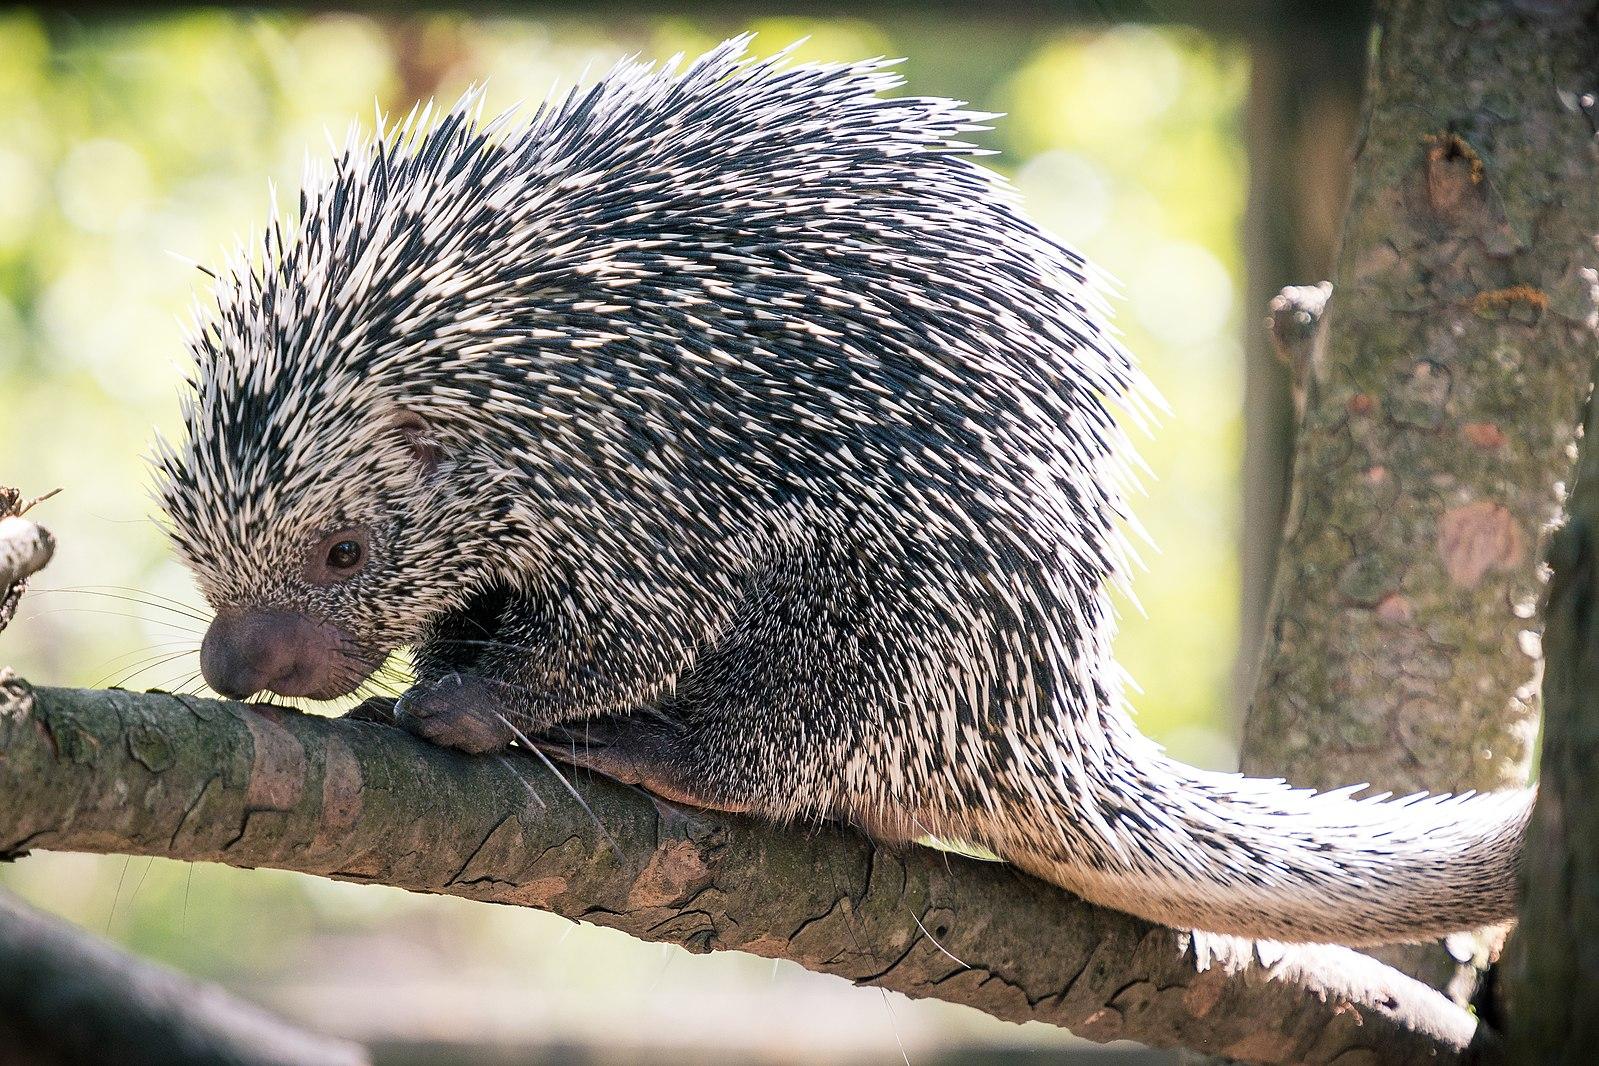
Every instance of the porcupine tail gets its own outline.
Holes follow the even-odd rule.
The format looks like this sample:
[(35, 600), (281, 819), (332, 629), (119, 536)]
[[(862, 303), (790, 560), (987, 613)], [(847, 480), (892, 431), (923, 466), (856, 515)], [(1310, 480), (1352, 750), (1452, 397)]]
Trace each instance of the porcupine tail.
[(1041, 845), (1040, 824), (988, 826), (989, 847), (1011, 863), (1097, 903), (1176, 927), (1286, 941), (1329, 942), (1357, 946), (1426, 940), (1450, 932), (1505, 922), (1515, 915), (1523, 834), (1535, 792), (1528, 790), (1449, 796), (1354, 799), (1351, 788), (1319, 793), (1290, 787), (1282, 781), (1200, 770), (1165, 757), (1151, 742), (1135, 737), (1106, 749), (1108, 757), (1069, 784), (1071, 825), (1060, 849)]

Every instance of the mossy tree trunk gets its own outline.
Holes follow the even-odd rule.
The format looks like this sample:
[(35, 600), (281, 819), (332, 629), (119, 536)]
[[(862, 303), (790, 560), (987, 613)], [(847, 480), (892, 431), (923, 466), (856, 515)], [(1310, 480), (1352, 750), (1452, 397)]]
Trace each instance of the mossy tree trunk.
[[(1361, 781), (1398, 793), (1517, 787), (1526, 781), (1536, 730), (1543, 540), (1560, 512), (1595, 349), (1592, 269), (1599, 256), (1599, 173), (1592, 115), (1580, 101), (1599, 81), (1599, 37), (1593, 1), (1389, 0), (1381, 9), (1352, 191), (1322, 340), (1302, 348), (1297, 377), (1302, 405), (1294, 484), (1261, 672), (1246, 726), (1243, 768), (1322, 789)], [(1445, 978), (1449, 962), (1439, 951), (1427, 976)]]

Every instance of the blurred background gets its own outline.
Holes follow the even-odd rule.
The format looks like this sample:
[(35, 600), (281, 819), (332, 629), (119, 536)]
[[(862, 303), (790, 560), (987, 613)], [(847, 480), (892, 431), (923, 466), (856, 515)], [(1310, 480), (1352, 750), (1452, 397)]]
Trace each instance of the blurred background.
[[(417, 11), (105, 9), (90, 5), (0, 11), (0, 398), (0, 481), (29, 493), (64, 489), (37, 512), (62, 545), (0, 644), (0, 659), (37, 683), (196, 690), (199, 623), (156, 602), (201, 603), (151, 522), (143, 457), (154, 428), (175, 429), (177, 386), (186, 368), (180, 324), (207, 295), (200, 271), (267, 215), (269, 180), (289, 207), (307, 154), (325, 157), (350, 125), (485, 81), (491, 113), (599, 75), (623, 55), (696, 54), (735, 32), (754, 31), (763, 54), (802, 38), (801, 59), (901, 56), (909, 93), (955, 97), (1006, 115), (983, 141), (1041, 223), (1091, 256), (1119, 280), (1118, 323), (1172, 408), (1156, 434), (1137, 442), (1152, 472), (1138, 510), (1153, 539), (1118, 641), (1143, 729), (1190, 763), (1229, 769), (1280, 517), (1288, 412), (1285, 376), (1257, 337), (1267, 298), (1284, 284), (1320, 281), (1329, 269), (1356, 123), (1366, 21), (1359, 4), (1253, 3), (1043, 7), (978, 15), (935, 3), (834, 17), (775, 17), (752, 5), (637, 5), (616, 13), (534, 3)], [(1011, 1027), (962, 1008), (904, 1000), (749, 956), (696, 956), (546, 915), (276, 873), (138, 859), (39, 855), (0, 869), (0, 884), (140, 953), (220, 983), (315, 1028), (378, 1043), (386, 1062), (1018, 1062), (1080, 1054), (1166, 1062), (1145, 1052), (1094, 1050), (1044, 1026)]]

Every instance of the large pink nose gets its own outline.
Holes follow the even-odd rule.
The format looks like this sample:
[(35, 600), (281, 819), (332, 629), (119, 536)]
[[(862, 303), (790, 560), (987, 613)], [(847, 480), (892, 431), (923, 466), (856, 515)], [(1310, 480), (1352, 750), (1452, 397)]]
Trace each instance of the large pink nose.
[(264, 690), (280, 695), (330, 699), (352, 692), (377, 668), (346, 633), (335, 625), (292, 612), (249, 609), (219, 612), (209, 626), (201, 647), (201, 671), (208, 685), (219, 694), (239, 699)]

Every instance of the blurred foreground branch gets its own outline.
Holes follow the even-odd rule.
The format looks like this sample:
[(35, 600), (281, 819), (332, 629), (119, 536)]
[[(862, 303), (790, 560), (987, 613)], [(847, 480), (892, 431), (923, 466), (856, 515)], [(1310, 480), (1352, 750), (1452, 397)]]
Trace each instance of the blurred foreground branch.
[(0, 1062), (39, 1064), (111, 1063), (177, 1066), (228, 1063), (238, 1066), (358, 1066), (368, 1060), (359, 1047), (299, 1031), (215, 988), (130, 956), (58, 919), (43, 914), (0, 891)]
[(471, 757), (426, 744), (385, 725), (166, 694), (33, 688), (16, 678), (0, 687), (0, 853), (32, 848), (150, 855), (301, 872), (543, 909), (697, 951), (740, 949), (911, 995), (963, 1003), (1011, 1021), (1041, 1020), (1098, 1040), (1121, 1038), (1206, 1050), (1256, 1062), (1329, 1062), (1362, 1050), (1386, 1061), (1458, 1061), (1476, 1034), (1475, 1019), (1426, 987), (1355, 952), (1327, 947), (1252, 946), (1229, 938), (1198, 938), (1090, 904), (1002, 865), (917, 848), (889, 852), (846, 827), (779, 828), (725, 815), (660, 808), (643, 793), (597, 778), (576, 781), (594, 813), (592, 820), (547, 770), (521, 758)]

